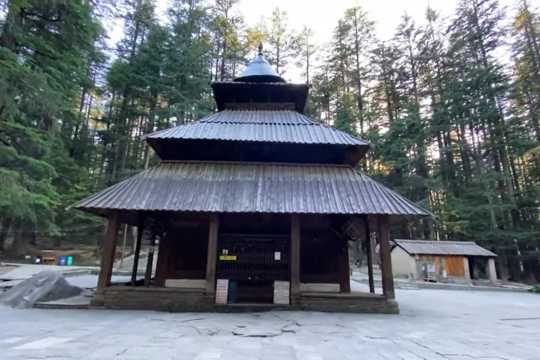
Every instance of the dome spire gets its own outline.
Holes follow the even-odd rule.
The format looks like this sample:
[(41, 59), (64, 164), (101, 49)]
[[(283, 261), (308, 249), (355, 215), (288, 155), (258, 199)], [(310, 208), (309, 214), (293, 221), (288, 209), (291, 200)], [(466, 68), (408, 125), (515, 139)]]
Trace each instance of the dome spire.
[(256, 57), (248, 64), (240, 77), (234, 79), (234, 81), (241, 82), (286, 82), (282, 77), (278, 75), (274, 69), (265, 58), (263, 52), (263, 45), (261, 41), (258, 46), (258, 53)]

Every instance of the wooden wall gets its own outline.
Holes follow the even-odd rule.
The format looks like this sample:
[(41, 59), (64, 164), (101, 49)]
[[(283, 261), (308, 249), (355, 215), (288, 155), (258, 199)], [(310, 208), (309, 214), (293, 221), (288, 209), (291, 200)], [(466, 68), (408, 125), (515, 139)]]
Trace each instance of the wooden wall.
[(443, 277), (443, 271), (446, 271), (447, 277), (457, 277), (461, 278), (465, 277), (465, 266), (464, 262), (466, 259), (462, 256), (441, 256), (423, 255), (419, 255), (417, 262), (418, 270), (418, 274), (421, 278), (423, 274), (421, 267), (422, 262), (426, 262), (434, 264), (435, 268), (435, 274), (439, 277)]
[(447, 273), (448, 276), (455, 277), (465, 277), (465, 268), (464, 264), (465, 258), (461, 256), (446, 256), (445, 259), (445, 266)]

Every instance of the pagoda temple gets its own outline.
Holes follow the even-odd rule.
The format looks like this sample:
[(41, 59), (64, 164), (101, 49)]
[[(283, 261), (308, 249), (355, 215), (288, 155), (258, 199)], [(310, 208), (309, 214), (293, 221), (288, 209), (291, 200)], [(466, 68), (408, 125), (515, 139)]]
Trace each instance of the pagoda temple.
[[(161, 160), (159, 164), (81, 201), (73, 207), (107, 218), (108, 225), (102, 248), (101, 268), (94, 303), (110, 308), (151, 309), (175, 311), (230, 311), (249, 308), (272, 308), (323, 311), (371, 312), (397, 313), (390, 255), (390, 224), (429, 215), (427, 211), (361, 173), (356, 166), (370, 148), (366, 141), (311, 119), (304, 114), (309, 85), (287, 83), (266, 61), (260, 48), (258, 55), (250, 62), (241, 76), (232, 81), (211, 83), (218, 111), (198, 121), (151, 133), (144, 139)], [(138, 228), (134, 248), (132, 282), (121, 284), (111, 284), (119, 230), (124, 223)], [(364, 292), (351, 291), (349, 248), (361, 249), (367, 256), (369, 281)], [(381, 268), (382, 290), (374, 287), (373, 268), (375, 264)], [(145, 269), (137, 268), (142, 247), (148, 255)], [(144, 277), (137, 274), (146, 269)]]

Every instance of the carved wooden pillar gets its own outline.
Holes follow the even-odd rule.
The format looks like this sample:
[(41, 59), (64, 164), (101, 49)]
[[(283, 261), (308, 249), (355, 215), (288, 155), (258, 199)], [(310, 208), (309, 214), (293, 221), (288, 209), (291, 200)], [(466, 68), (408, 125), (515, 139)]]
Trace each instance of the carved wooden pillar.
[(96, 300), (101, 301), (103, 300), (103, 293), (105, 288), (110, 285), (115, 254), (118, 230), (119, 226), (118, 215), (115, 211), (108, 218), (107, 228), (102, 250), (101, 265), (98, 279), (96, 295)]
[(209, 228), (208, 249), (207, 253), (206, 276), (206, 293), (211, 295), (215, 294), (216, 280), (216, 271), (218, 239), (219, 223), (219, 215), (215, 214), (210, 215)]
[(291, 304), (296, 304), (299, 302), (300, 294), (300, 254), (301, 230), (300, 219), (298, 215), (294, 214), (291, 215), (290, 258), (290, 292)]
[(383, 291), (384, 296), (388, 299), (395, 299), (393, 276), (390, 249), (390, 228), (388, 216), (382, 215), (378, 217), (378, 231), (380, 251), (381, 263), (381, 271)]

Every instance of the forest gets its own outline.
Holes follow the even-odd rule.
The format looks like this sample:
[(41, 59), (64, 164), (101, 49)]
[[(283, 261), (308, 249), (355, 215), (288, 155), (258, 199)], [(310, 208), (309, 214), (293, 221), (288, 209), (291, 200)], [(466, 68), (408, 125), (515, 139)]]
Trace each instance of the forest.
[[(99, 243), (103, 230), (103, 220), (68, 208), (73, 202), (136, 173), (159, 161), (141, 139), (147, 133), (196, 120), (216, 110), (209, 83), (234, 79), (253, 56), (259, 43), (263, 43), (266, 57), (284, 77), (297, 72), (311, 87), (306, 113), (314, 119), (370, 141), (372, 148), (360, 169), (433, 213), (433, 221), (419, 221), (393, 229), (393, 237), (473, 241), (497, 252), (511, 279), (540, 279), (540, 13), (529, 0), (516, 0), (512, 8), (504, 8), (495, 0), (459, 0), (453, 15), (445, 19), (433, 8), (426, 8), (424, 21), (417, 23), (404, 14), (391, 39), (381, 40), (376, 35), (376, 24), (359, 5), (347, 10), (335, 25), (331, 43), (316, 44), (312, 28), (289, 22), (286, 11), (277, 8), (256, 26), (248, 26), (237, 0), (171, 0), (165, 18), (157, 15), (154, 0), (0, 0), (0, 255), (16, 256), (42, 243), (57, 247)], [(120, 19), (122, 35), (115, 48), (107, 45), (110, 30), (104, 25)]]

